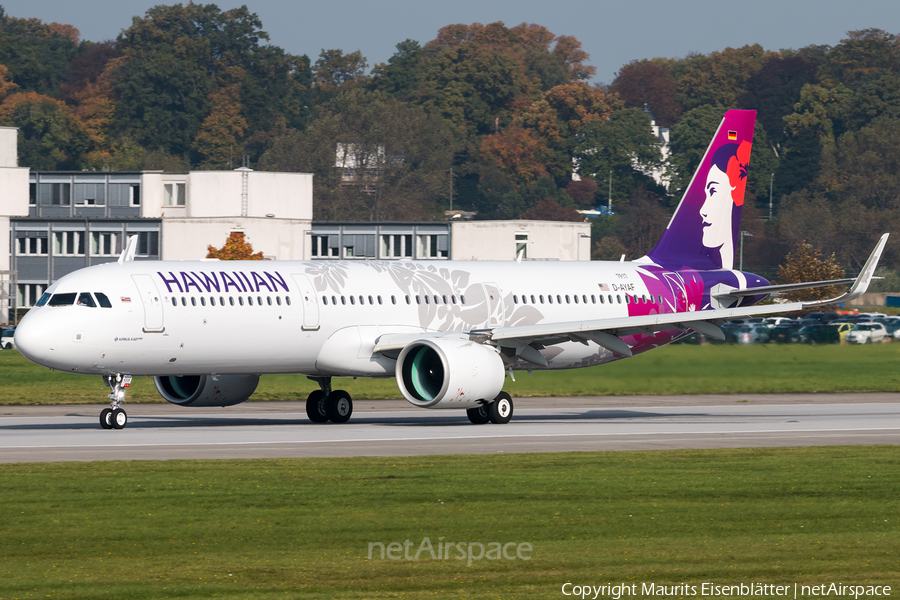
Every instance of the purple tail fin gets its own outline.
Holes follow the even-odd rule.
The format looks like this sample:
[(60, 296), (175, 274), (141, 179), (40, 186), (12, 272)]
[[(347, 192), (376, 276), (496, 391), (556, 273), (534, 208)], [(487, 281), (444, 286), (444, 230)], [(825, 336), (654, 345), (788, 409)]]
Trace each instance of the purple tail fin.
[(738, 241), (741, 211), (744, 199), (756, 112), (747, 110), (731, 110), (726, 113), (670, 222), (659, 243), (648, 255), (655, 263), (671, 268), (689, 267), (700, 270), (734, 268), (735, 245)]

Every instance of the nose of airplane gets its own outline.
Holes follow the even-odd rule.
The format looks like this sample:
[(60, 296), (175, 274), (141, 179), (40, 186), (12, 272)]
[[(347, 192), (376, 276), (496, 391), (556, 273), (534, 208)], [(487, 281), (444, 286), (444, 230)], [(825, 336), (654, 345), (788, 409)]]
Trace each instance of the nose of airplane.
[(14, 338), (17, 349), (28, 359), (38, 364), (49, 366), (54, 352), (53, 326), (47, 319), (42, 319), (40, 314), (44, 310), (37, 310), (29, 313), (21, 320), (16, 329)]

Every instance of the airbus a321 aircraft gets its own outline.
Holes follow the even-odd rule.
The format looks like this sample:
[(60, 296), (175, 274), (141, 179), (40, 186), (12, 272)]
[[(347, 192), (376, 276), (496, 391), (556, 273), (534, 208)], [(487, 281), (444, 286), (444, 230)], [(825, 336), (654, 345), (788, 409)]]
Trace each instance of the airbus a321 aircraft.
[[(111, 389), (109, 406), (99, 417), (103, 428), (124, 428), (128, 418), (121, 406), (133, 375), (152, 375), (159, 393), (172, 404), (197, 407), (229, 406), (247, 400), (256, 388), (261, 374), (300, 373), (317, 382), (321, 389), (310, 394), (305, 408), (312, 422), (346, 423), (353, 410), (349, 393), (331, 388), (333, 377), (396, 377), (400, 392), (414, 406), (435, 409), (464, 409), (473, 424), (509, 422), (514, 404), (503, 388), (507, 374), (519, 370), (566, 369), (599, 365), (649, 351), (695, 332), (724, 340), (719, 324), (728, 319), (798, 310), (809, 305), (852, 299), (866, 290), (886, 241), (884, 234), (857, 279), (774, 286), (760, 276), (735, 270), (733, 260), (747, 175), (756, 112), (734, 110), (727, 112), (660, 242), (649, 254), (631, 262), (537, 262), (317, 261), (305, 262), (133, 261), (135, 239), (130, 240), (119, 261), (75, 271), (52, 284), (18, 326), (14, 342), (29, 360), (62, 371), (102, 376)], [(853, 284), (846, 294), (830, 301), (755, 306), (770, 294), (837, 283)]]

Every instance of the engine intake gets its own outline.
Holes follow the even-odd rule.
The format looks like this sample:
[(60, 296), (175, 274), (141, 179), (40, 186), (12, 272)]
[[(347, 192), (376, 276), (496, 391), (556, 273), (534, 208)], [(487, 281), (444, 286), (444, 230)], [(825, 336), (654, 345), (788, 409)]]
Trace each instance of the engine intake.
[(188, 375), (186, 376), (160, 376), (154, 377), (156, 388), (165, 400), (171, 403), (183, 406), (198, 407), (221, 407), (234, 405), (243, 402), (249, 398), (258, 386), (259, 375), (232, 375), (218, 376), (216, 381), (209, 375)]
[(410, 343), (401, 351), (396, 364), (396, 377), (401, 393), (413, 405), (425, 408), (471, 408), (481, 401), (492, 401), (502, 389), (505, 373), (502, 360), (493, 348), (464, 339), (422, 339)]

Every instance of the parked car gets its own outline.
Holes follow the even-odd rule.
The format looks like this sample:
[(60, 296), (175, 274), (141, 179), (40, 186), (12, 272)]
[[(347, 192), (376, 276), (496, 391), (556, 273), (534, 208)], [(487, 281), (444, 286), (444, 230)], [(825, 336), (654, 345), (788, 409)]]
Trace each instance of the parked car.
[(805, 318), (811, 319), (815, 319), (823, 323), (827, 323), (841, 317), (837, 313), (829, 312), (815, 312), (807, 314)]
[(886, 336), (885, 326), (880, 323), (869, 322), (867, 323), (856, 323), (851, 330), (846, 334), (845, 339), (848, 343), (864, 344), (879, 343), (883, 342)]
[(0, 328), (0, 349), (12, 349), (16, 348), (14, 338), (15, 326)]
[(802, 341), (800, 334), (801, 325), (796, 322), (784, 322), (772, 328), (770, 332), (771, 339), (777, 343), (798, 343)]
[(770, 328), (782, 323), (789, 323), (795, 321), (789, 317), (770, 317), (763, 320), (763, 325), (764, 325)]
[(896, 317), (892, 316), (892, 317), (877, 318), (872, 321), (883, 324), (886, 330), (887, 336), (896, 339), (900, 339), (900, 317)]
[[(821, 322), (815, 325), (808, 325), (801, 328), (799, 334), (803, 343), (818, 344), (839, 343), (840, 339), (839, 326), (835, 327), (829, 324)], [(849, 324), (845, 324), (849, 330)]]
[(838, 322), (834, 321), (830, 323), (829, 322), (828, 327), (834, 329), (838, 337), (838, 343), (844, 343), (846, 335), (853, 327), (853, 323), (847, 322)]
[(742, 326), (733, 330), (736, 339), (736, 343), (741, 344), (764, 343), (768, 342), (770, 337), (768, 327), (755, 324)]

